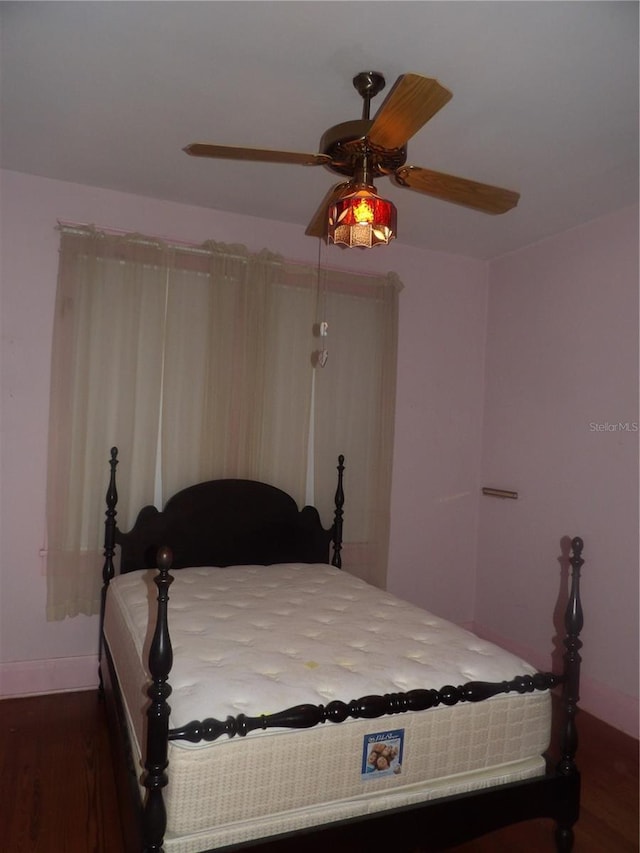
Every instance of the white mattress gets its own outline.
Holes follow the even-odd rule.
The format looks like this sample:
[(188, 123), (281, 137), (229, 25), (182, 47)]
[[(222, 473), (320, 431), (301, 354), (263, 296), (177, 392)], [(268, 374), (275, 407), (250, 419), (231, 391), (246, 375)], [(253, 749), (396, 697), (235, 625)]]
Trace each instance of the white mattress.
[[(474, 680), (500, 681), (535, 672), (529, 664), (474, 635), (329, 566), (289, 564), (265, 567), (199, 568), (178, 570), (170, 590), (169, 623), (174, 653), (170, 727), (179, 727), (192, 720), (272, 713), (302, 703), (325, 704), (337, 698), (347, 702), (360, 696), (460, 684)], [(463, 704), (371, 720), (349, 720), (339, 725), (329, 723), (307, 730), (259, 730), (243, 738), (222, 738), (211, 744), (170, 743), (169, 785), (166, 790), (168, 821), (166, 853), (188, 853), (413, 802), (542, 773), (550, 726), (550, 701), (547, 693), (499, 696), (476, 704)], [(146, 663), (150, 639), (149, 612), (155, 612), (154, 572), (137, 572), (114, 578), (109, 591), (105, 632), (125, 699), (136, 750), (144, 743)], [(372, 771), (367, 760), (375, 736), (387, 747), (391, 766)]]

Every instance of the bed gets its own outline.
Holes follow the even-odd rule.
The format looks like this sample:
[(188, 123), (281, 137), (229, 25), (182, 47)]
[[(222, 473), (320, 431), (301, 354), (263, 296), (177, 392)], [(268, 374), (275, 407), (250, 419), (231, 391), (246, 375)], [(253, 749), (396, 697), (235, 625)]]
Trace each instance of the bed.
[[(117, 448), (113, 448), (107, 500), (100, 637), (100, 689), (107, 708), (127, 852), (162, 853), (244, 850), (265, 853), (330, 850), (341, 853), (388, 849), (410, 853), (441, 850), (517, 821), (543, 817), (555, 820), (555, 849), (569, 852), (579, 809), (580, 777), (575, 763), (582, 618), (579, 589), (583, 543), (573, 538), (562, 673), (542, 673), (516, 657), (454, 625), (364, 583), (341, 569), (344, 459), (338, 459), (334, 517), (326, 529), (314, 507), (299, 508), (290, 496), (272, 485), (246, 480), (213, 480), (183, 489), (162, 509), (143, 507), (132, 530), (123, 532), (117, 526)], [(559, 755), (549, 759), (552, 703), (561, 714)]]

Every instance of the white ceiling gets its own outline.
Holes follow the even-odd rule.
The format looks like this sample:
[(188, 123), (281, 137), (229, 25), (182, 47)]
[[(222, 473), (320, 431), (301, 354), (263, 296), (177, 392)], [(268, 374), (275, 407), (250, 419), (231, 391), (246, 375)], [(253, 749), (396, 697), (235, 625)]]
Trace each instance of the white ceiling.
[[(180, 150), (192, 140), (315, 153), (325, 128), (361, 116), (362, 102), (350, 80), (360, 70), (381, 70), (389, 87), (402, 72), (435, 77), (455, 94), (453, 98), (410, 142), (407, 162), (520, 191), (519, 208), (499, 217), (489, 216), (395, 187), (384, 177), (376, 185), (398, 208), (399, 242), (481, 258), (495, 257), (638, 200), (638, 2), (562, 2), (402, 2), (398, 0), (236, 2), (2, 2), (0, 165), (12, 170), (293, 223), (305, 227), (326, 191), (341, 179), (326, 168), (192, 159)], [(372, 114), (384, 98), (385, 91), (373, 103)]]

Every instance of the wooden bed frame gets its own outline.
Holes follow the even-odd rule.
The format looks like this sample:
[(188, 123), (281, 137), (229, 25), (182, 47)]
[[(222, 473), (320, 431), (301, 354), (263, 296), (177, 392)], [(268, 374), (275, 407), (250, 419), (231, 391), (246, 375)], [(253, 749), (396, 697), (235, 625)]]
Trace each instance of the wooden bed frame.
[[(565, 615), (564, 662), (562, 674), (540, 673), (500, 683), (470, 682), (456, 687), (363, 697), (349, 702), (296, 706), (268, 716), (195, 721), (179, 730), (169, 728), (172, 650), (168, 622), (169, 588), (173, 580), (169, 570), (193, 566), (264, 565), (287, 562), (328, 563), (331, 545), (333, 566), (341, 566), (344, 459), (339, 456), (333, 527), (325, 531), (313, 506), (299, 511), (294, 499), (274, 486), (247, 480), (218, 480), (191, 486), (170, 499), (162, 512), (151, 506), (142, 509), (132, 530), (123, 534), (116, 525), (117, 490), (116, 485), (117, 448), (112, 448), (107, 501), (100, 636), (100, 693), (106, 699), (126, 853), (161, 853), (166, 824), (163, 790), (167, 783), (169, 740), (214, 740), (221, 736), (243, 736), (257, 728), (279, 727), (306, 728), (328, 721), (335, 723), (351, 718), (374, 718), (464, 702), (478, 702), (497, 694), (561, 688), (560, 761), (548, 757), (546, 775), (368, 815), (219, 849), (214, 852), (245, 850), (254, 853), (291, 853), (325, 851), (356, 853), (384, 848), (411, 853), (439, 851), (516, 822), (546, 817), (556, 821), (555, 849), (563, 853), (573, 850), (573, 827), (579, 815), (580, 777), (574, 760), (578, 743), (575, 719), (578, 711), (582, 614), (580, 583), (583, 541), (577, 537), (572, 540), (571, 583)], [(148, 687), (147, 736), (143, 781), (147, 796), (142, 804), (138, 788), (139, 768), (135, 767), (117, 678), (103, 634), (106, 595), (113, 575), (116, 546), (121, 548), (120, 572), (157, 567), (157, 618), (149, 656), (150, 683)]]

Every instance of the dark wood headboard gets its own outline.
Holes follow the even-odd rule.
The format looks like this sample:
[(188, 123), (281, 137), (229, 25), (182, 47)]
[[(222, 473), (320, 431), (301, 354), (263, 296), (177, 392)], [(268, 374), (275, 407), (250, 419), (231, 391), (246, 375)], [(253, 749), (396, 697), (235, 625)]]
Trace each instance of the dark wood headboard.
[(117, 448), (112, 448), (110, 461), (111, 473), (106, 499), (107, 505), (105, 528), (105, 563), (103, 574), (106, 583), (113, 577), (115, 546), (120, 546), (120, 573), (157, 566), (156, 554), (160, 547), (169, 546), (173, 553), (172, 569), (194, 566), (265, 565), (290, 562), (330, 563), (340, 568), (341, 558), (344, 456), (339, 457), (334, 519), (330, 529), (324, 529), (315, 507), (307, 506), (300, 510), (292, 497), (274, 486), (252, 480), (226, 479), (203, 482), (184, 489), (171, 497), (161, 512), (155, 506), (146, 506), (140, 512), (132, 529), (124, 533), (116, 524), (117, 491), (116, 484)]

